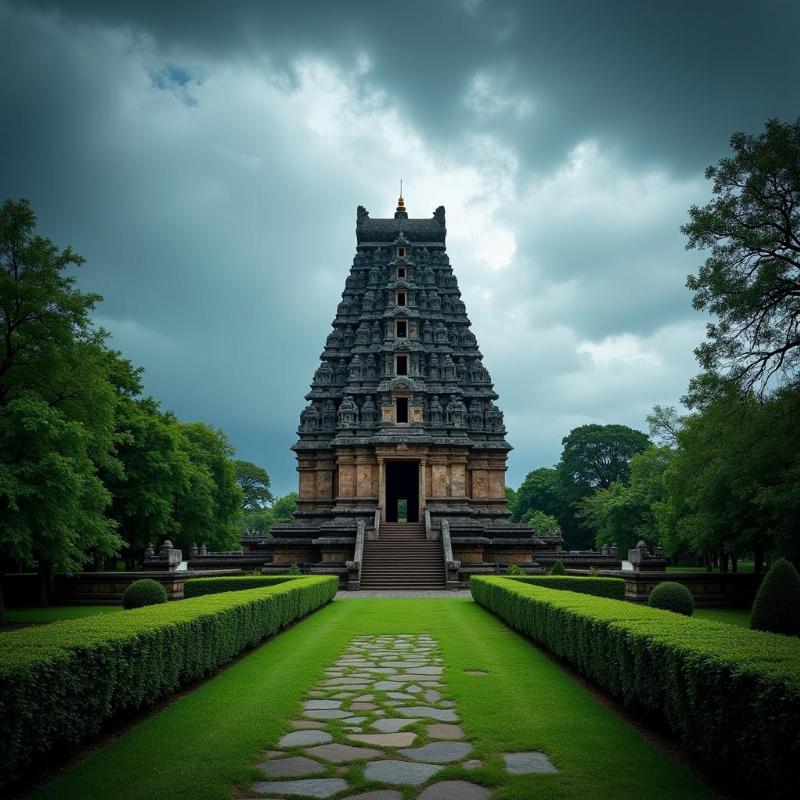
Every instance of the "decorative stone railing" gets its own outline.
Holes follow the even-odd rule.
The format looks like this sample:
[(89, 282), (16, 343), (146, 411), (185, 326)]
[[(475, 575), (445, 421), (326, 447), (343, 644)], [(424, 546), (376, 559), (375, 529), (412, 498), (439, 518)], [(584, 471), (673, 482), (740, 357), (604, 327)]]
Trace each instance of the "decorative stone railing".
[(347, 587), (349, 591), (357, 591), (360, 587), (366, 526), (364, 520), (359, 520), (357, 524), (357, 530), (354, 557), (352, 561), (347, 561), (346, 564), (348, 572)]
[(444, 519), (441, 524), (441, 535), (443, 546), (443, 553), (446, 581), (446, 589), (453, 590), (459, 588), (459, 570), (461, 566), (461, 562), (453, 559), (453, 554), (448, 521)]
[(439, 537), (439, 533), (437, 529), (432, 527), (430, 511), (426, 509), (424, 512), (424, 519), (426, 535), (426, 540), (437, 540)]
[(368, 535), (369, 540), (375, 540), (379, 539), (380, 521), (380, 509), (376, 509), (374, 516), (373, 527), (372, 531)]

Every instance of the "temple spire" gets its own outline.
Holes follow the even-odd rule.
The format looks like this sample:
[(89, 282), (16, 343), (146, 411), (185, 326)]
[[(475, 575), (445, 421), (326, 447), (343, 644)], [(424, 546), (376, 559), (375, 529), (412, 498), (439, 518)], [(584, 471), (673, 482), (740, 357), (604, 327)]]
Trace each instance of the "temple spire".
[(402, 190), (402, 185), (403, 181), (401, 179), (400, 184), (400, 194), (398, 200), (398, 205), (394, 216), (397, 220), (397, 218), (401, 218), (408, 219), (408, 215), (405, 206)]

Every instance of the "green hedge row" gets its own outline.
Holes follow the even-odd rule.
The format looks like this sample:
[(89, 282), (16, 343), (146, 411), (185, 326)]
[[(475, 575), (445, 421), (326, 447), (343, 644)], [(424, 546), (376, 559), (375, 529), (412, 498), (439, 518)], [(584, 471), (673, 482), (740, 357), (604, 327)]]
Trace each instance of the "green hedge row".
[(583, 594), (620, 600), (625, 600), (625, 582), (622, 578), (583, 576), (549, 575), (527, 575), (525, 576), (508, 576), (509, 579), (553, 589), (566, 590)]
[(705, 762), (740, 783), (746, 782), (757, 795), (780, 797), (797, 796), (800, 777), (800, 641), (791, 637), (759, 632), (607, 599), (551, 590), (506, 578), (476, 576), (470, 581), (474, 599), (557, 656), (575, 665), (583, 674), (626, 703), (664, 720), (685, 746)]
[(299, 576), (287, 575), (268, 576), (262, 575), (244, 575), (244, 576), (197, 578), (189, 579), (184, 582), (184, 598), (196, 597), (211, 594), (230, 591), (238, 591), (260, 587), (271, 586), (293, 580), (297, 580)]
[(51, 751), (67, 749), (100, 729), (104, 722), (119, 712), (148, 706), (186, 684), (202, 678), (298, 618), (303, 617), (331, 600), (338, 589), (338, 579), (332, 576), (307, 577), (270, 587), (214, 595), (116, 613), (60, 622), (0, 634), (0, 786), (12, 781)]

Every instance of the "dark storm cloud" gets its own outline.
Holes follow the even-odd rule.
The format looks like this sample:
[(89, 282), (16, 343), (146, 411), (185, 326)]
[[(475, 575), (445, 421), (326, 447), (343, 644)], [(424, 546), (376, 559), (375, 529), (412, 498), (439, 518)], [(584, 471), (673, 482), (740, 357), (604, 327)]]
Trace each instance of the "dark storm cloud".
[(0, 196), (29, 197), (39, 215), (43, 233), (88, 257), (81, 281), (106, 297), (98, 315), (125, 354), (146, 367), (146, 388), (183, 417), (205, 419), (227, 430), (242, 456), (266, 465), (279, 492), (291, 489), (296, 478), (288, 446), (352, 256), (355, 205), (362, 202), (377, 216), (390, 213), (396, 177), (410, 181), (412, 215), (426, 215), (441, 202), (447, 203), (451, 257), (509, 422), (514, 451), (509, 479), (515, 485), (529, 468), (554, 461), (568, 427), (588, 420), (642, 424), (649, 405), (678, 398), (692, 370), (690, 350), (703, 332), (682, 283), (698, 257), (684, 252), (678, 228), (690, 203), (705, 201), (702, 168), (722, 156), (732, 130), (758, 130), (767, 117), (798, 115), (797, 5), (786, 3), (499, 2), (305, 3), (230, 2), (212, 8), (193, 2), (0, 2), (0, 110)]
[[(714, 161), (731, 131), (758, 127), (769, 117), (795, 118), (800, 107), (800, 90), (794, 76), (800, 74), (800, 51), (796, 40), (800, 7), (790, 0), (756, 3), (745, 0), (680, 0), (673, 2), (563, 0), (520, 2), (449, 1), (264, 3), (257, 0), (240, 0), (206, 6), (191, 1), (114, 3), (76, 0), (67, 3), (43, 2), (32, 4), (83, 22), (129, 27), (152, 36), (166, 54), (180, 49), (215, 60), (265, 55), (284, 68), (298, 53), (309, 52), (342, 60), (365, 50), (374, 62), (373, 80), (395, 93), (415, 125), (435, 135), (442, 144), (459, 139), (466, 127), (480, 127), (514, 144), (531, 168), (545, 169), (586, 137), (601, 138), (625, 154), (626, 159), (696, 170)], [(510, 93), (530, 96), (535, 111), (527, 119), (515, 120), (504, 114), (479, 121), (462, 100), (475, 73), (500, 74)]]

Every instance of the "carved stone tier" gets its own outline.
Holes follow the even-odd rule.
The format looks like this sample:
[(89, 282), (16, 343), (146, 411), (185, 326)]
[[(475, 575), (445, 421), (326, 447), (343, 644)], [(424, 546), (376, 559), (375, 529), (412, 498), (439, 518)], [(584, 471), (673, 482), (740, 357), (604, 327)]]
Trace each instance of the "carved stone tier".
[(322, 568), (338, 559), (341, 552), (321, 542), (332, 536), (341, 540), (351, 559), (359, 520), (373, 532), (386, 522), (427, 522), (428, 536), (437, 537), (443, 521), (448, 523), (455, 558), (471, 564), (533, 564), (534, 551), (558, 552), (561, 537), (535, 538), (527, 526), (510, 524), (504, 488), (508, 445), (503, 416), (474, 334), (446, 250), (445, 208), (439, 207), (429, 219), (409, 219), (403, 201), (392, 219), (372, 219), (363, 207), (357, 208), (356, 253), (300, 419), (295, 450), (299, 477), (299, 499), (295, 522), (275, 526), (272, 539), (243, 537), (243, 548), (271, 553), (275, 564), (293, 561)]

